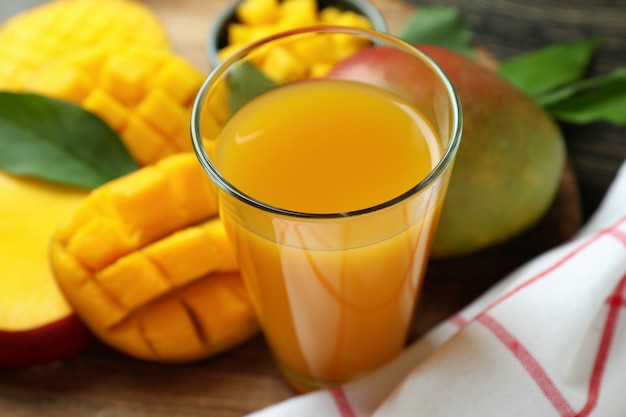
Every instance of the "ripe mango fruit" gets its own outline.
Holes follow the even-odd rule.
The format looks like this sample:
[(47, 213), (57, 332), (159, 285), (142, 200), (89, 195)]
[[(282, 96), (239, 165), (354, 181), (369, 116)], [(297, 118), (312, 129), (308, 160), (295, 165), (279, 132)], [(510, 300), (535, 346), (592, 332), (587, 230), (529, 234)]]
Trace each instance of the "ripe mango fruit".
[(23, 86), (23, 90), (74, 102), (99, 116), (117, 131), (126, 147), (139, 165), (148, 165), (173, 154), (192, 151), (189, 122), (193, 100), (206, 76), (186, 60), (171, 51), (146, 49), (133, 45), (124, 47), (117, 45), (106, 44), (72, 53), (52, 61), (30, 75)]
[(499, 75), (462, 55), (437, 46), (419, 45), (420, 49), (435, 60), (453, 83), (461, 100), (464, 116), (464, 130), (432, 249), (432, 256), (442, 258), (470, 254), (511, 239), (532, 227), (545, 215), (554, 200), (565, 167), (566, 153), (564, 137), (556, 121), (540, 106)]
[(75, 311), (93, 332), (105, 343), (133, 357), (162, 362), (183, 362), (205, 358), (231, 348), (247, 340), (259, 331), (258, 323), (242, 281), (236, 261), (218, 213), (216, 192), (192, 153), (179, 153), (108, 183), (92, 191), (70, 219), (56, 230), (51, 240), (49, 256), (56, 281)]
[[(564, 138), (556, 122), (543, 108), (496, 73), (456, 52), (434, 45), (416, 45), (439, 65), (456, 89), (462, 106), (463, 118), (463, 131), (431, 253), (433, 257), (443, 258), (470, 254), (513, 238), (534, 225), (548, 210), (555, 197), (564, 168), (566, 155)], [(371, 47), (358, 52), (334, 67), (330, 75), (346, 79), (363, 80), (387, 87), (421, 107), (420, 102), (426, 100), (430, 102), (440, 94), (429, 71), (399, 50), (387, 47)], [(396, 68), (413, 66), (415, 76), (407, 77), (397, 73)], [(426, 113), (427, 117), (440, 123), (450, 123), (444, 117)]]
[(55, 58), (79, 50), (105, 44), (118, 45), (127, 45), (131, 44), (150, 50), (170, 50), (170, 42), (164, 27), (154, 12), (143, 3), (133, 0), (54, 0), (30, 8), (5, 21), (0, 28), (0, 89), (15, 91), (20, 91), (31, 74)]

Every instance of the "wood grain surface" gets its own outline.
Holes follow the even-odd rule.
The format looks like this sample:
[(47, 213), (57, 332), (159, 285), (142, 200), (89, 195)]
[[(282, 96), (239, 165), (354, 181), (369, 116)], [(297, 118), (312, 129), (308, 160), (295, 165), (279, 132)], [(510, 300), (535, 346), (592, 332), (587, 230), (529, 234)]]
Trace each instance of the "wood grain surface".
[[(175, 365), (155, 364), (129, 358), (99, 343), (76, 358), (41, 368), (0, 371), (0, 417), (145, 417), (226, 417), (241, 416), (295, 395), (281, 380), (261, 335), (223, 355), (193, 364)], [(470, 302), (510, 271), (540, 253), (570, 238), (579, 227), (585, 215), (581, 210), (579, 191), (582, 185), (589, 187), (587, 207), (591, 211), (605, 191), (621, 160), (626, 156), (623, 131), (602, 126), (584, 128), (566, 127), (573, 138), (569, 144), (571, 162), (563, 177), (559, 194), (551, 210), (536, 227), (510, 242), (474, 255), (450, 260), (432, 261), (428, 270), (410, 337), (414, 339)], [(477, 40), (489, 50), (502, 57), (561, 37), (567, 28), (577, 33), (605, 27), (607, 20), (618, 25), (610, 10), (620, 8), (608, 1), (597, 6), (607, 10), (594, 18), (592, 27), (586, 19), (587, 1), (573, 1), (572, 11), (564, 21), (565, 29), (554, 24), (559, 18), (544, 15), (540, 0), (517, 1), (444, 1), (440, 3), (462, 7), (477, 34)], [(199, 67), (209, 71), (205, 50), (207, 30), (213, 18), (226, 4), (226, 0), (145, 0), (161, 17), (170, 32), (177, 50)], [(402, 0), (373, 0), (374, 4), (383, 12), (392, 33), (396, 32), (412, 14), (416, 5)], [(626, 53), (626, 41), (622, 33), (611, 38), (611, 47), (621, 52), (621, 63)], [(610, 67), (615, 57), (610, 53), (602, 69)], [(588, 136), (596, 136), (596, 147), (590, 145)], [(546, 13), (558, 12), (556, 5)], [(581, 183), (580, 172), (586, 175)]]

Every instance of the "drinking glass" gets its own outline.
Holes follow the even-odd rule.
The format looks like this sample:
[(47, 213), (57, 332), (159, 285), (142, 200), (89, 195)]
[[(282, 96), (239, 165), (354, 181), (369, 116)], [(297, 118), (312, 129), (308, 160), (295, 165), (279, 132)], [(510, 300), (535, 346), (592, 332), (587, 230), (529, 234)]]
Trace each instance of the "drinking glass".
[(461, 106), (453, 87), (439, 67), (418, 49), (389, 34), (368, 30), (331, 27), (315, 27), (280, 33), (245, 47), (217, 66), (208, 77), (197, 96), (192, 113), (193, 146), (201, 165), (218, 189), (220, 215), (236, 253), (245, 284), (269, 346), (287, 383), (299, 392), (334, 386), (367, 374), (393, 359), (405, 347), (439, 214), (461, 136), (462, 124)]

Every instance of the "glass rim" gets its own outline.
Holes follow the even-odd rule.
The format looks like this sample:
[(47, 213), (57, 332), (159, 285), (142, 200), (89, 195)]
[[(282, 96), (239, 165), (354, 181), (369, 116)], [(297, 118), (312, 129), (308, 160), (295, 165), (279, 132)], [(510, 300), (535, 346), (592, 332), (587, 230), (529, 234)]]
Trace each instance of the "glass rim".
[[(203, 83), (193, 103), (191, 117), (191, 132), (193, 148), (197, 158), (204, 170), (218, 187), (228, 194), (246, 204), (270, 213), (296, 218), (307, 219), (331, 219), (351, 217), (377, 212), (407, 200), (424, 190), (443, 174), (452, 162), (459, 147), (462, 133), (463, 117), (460, 99), (454, 87), (442, 69), (427, 55), (415, 46), (388, 33), (367, 29), (330, 26), (318, 26), (285, 31), (259, 40), (239, 49), (213, 69)], [(408, 190), (397, 196), (384, 202), (365, 208), (346, 212), (326, 213), (309, 213), (284, 209), (265, 203), (246, 194), (230, 183), (213, 163), (207, 153), (203, 143), (200, 120), (201, 112), (209, 89), (231, 65), (260, 46), (278, 39), (286, 38), (307, 33), (333, 33), (350, 34), (369, 38), (374, 42), (382, 40), (403, 48), (419, 58), (424, 63), (428, 65), (442, 83), (450, 100), (452, 115), (452, 123), (449, 141), (437, 163), (424, 178)]]

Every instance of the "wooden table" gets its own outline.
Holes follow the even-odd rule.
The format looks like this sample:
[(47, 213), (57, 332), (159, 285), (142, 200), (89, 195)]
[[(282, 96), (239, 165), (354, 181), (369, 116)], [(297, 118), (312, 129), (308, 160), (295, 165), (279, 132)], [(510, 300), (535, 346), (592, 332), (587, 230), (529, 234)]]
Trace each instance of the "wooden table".
[[(126, 357), (98, 343), (76, 358), (42, 368), (0, 371), (0, 417), (122, 417), (193, 417), (200, 416), (223, 417), (241, 416), (293, 396), (293, 392), (284, 384), (273, 364), (264, 340), (260, 336), (223, 355), (194, 364), (168, 365), (144, 362)], [(430, 264), (411, 334), (413, 340), (467, 304), (514, 268), (540, 253), (572, 236), (586, 216), (595, 208), (619, 165), (626, 156), (626, 135), (624, 129), (595, 125), (584, 129), (565, 126), (572, 163), (563, 178), (559, 195), (552, 209), (539, 225), (522, 236), (501, 246), (467, 257), (443, 261), (434, 261)], [(544, 2), (518, 2), (499, 0), (493, 2), (451, 1), (446, 4), (458, 5), (466, 12), (481, 44), (501, 57), (537, 46), (531, 39), (519, 39), (518, 35), (528, 22), (541, 22), (536, 13)], [(204, 40), (211, 20), (227, 2), (223, 0), (146, 0), (159, 14), (170, 31), (178, 51), (201, 68), (208, 70)], [(399, 29), (414, 10), (414, 5), (400, 0), (374, 0), (375, 5), (384, 13), (392, 34)], [(626, 37), (623, 30), (613, 38), (610, 47), (621, 52), (619, 65), (626, 65)], [(505, 36), (502, 21), (507, 16), (516, 23), (508, 26), (518, 31)], [(547, 10), (546, 22), (556, 19)], [(547, 32), (554, 26), (538, 26)], [(610, 54), (609, 65), (615, 60)]]

